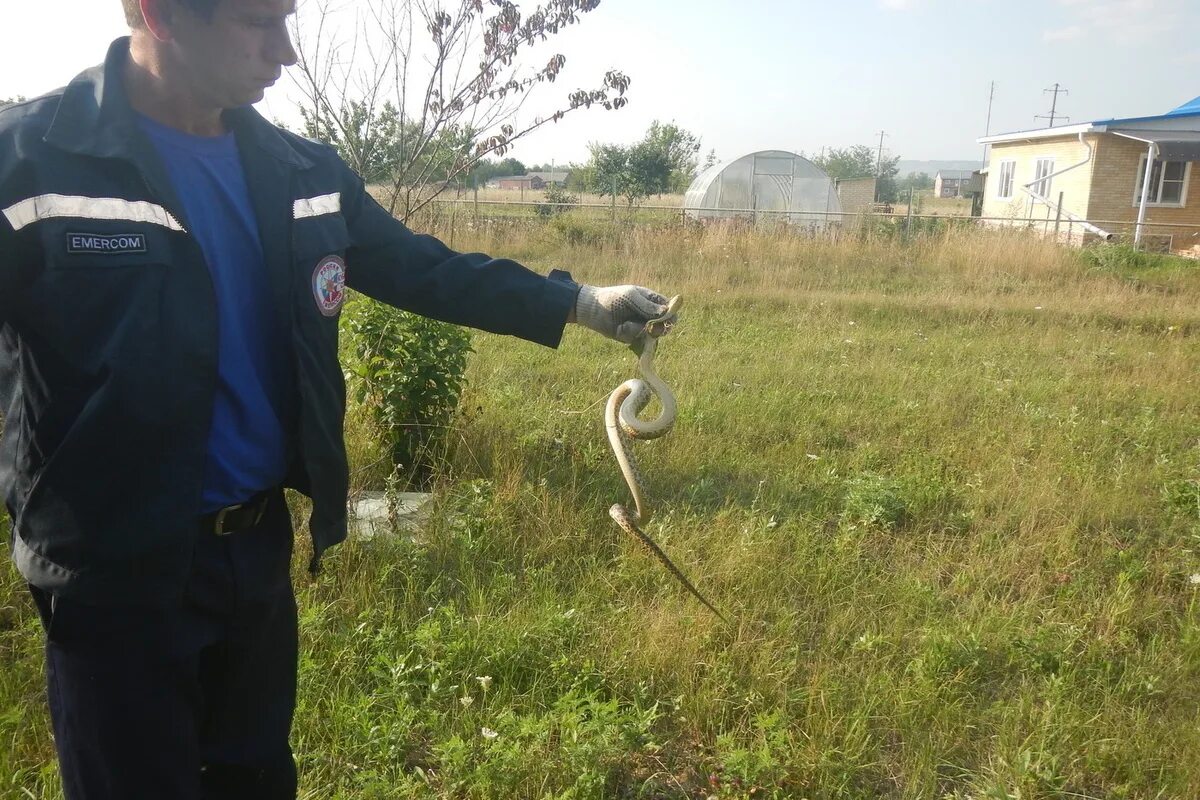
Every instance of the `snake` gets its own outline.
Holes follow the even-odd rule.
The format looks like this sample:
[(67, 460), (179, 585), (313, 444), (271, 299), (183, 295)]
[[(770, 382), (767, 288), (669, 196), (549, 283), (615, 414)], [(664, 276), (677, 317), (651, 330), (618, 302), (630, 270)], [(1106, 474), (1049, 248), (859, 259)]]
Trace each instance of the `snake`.
[[(648, 551), (697, 599), (718, 617), (727, 623), (727, 618), (703, 596), (653, 539), (641, 530), (651, 519), (652, 513), (646, 498), (646, 488), (631, 449), (633, 440), (652, 440), (667, 435), (674, 425), (677, 409), (675, 395), (654, 369), (653, 362), (658, 340), (674, 326), (677, 312), (682, 305), (682, 296), (675, 296), (669, 301), (665, 312), (660, 316), (647, 321), (643, 330), (632, 345), (636, 353), (640, 349), (638, 367), (641, 377), (625, 381), (610, 394), (605, 411), (605, 423), (608, 439), (633, 499), (633, 510), (620, 503), (612, 504), (608, 513), (618, 526)], [(654, 395), (658, 397), (662, 409), (656, 419), (646, 420), (639, 417)]]

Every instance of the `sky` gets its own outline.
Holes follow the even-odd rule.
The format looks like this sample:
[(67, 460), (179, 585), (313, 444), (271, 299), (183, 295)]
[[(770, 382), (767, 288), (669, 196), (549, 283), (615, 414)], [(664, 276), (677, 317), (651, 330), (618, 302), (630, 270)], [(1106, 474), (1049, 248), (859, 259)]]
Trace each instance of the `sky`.
[[(809, 153), (858, 144), (877, 146), (883, 131), (885, 152), (910, 160), (974, 159), (983, 151), (974, 141), (986, 132), (991, 83), (996, 82), (990, 129), (994, 133), (1044, 127), (1052, 96), (1043, 91), (1057, 83), (1070, 91), (1058, 100), (1058, 112), (1074, 122), (1161, 114), (1200, 94), (1200, 4), (1193, 0), (845, 0), (823, 3), (789, 0), (602, 0), (598, 8), (530, 55), (529, 64), (542, 64), (556, 51), (568, 59), (558, 82), (540, 87), (519, 114), (517, 125), (554, 110), (573, 88), (597, 86), (608, 69), (619, 69), (631, 78), (629, 105), (618, 111), (595, 109), (576, 112), (521, 141), (510, 154), (529, 163), (585, 162), (590, 142), (629, 144), (638, 140), (653, 120), (672, 121), (700, 137), (705, 154), (712, 148), (721, 161), (766, 148)], [(77, 72), (101, 60), (109, 40), (126, 33), (119, 0), (45, 0), (35, 3), (0, 0), (0, 97), (43, 93), (69, 81)], [(294, 124), (298, 90), (286, 79), (269, 91), (260, 108), (268, 118)], [(527, 13), (535, 5), (517, 3)]]

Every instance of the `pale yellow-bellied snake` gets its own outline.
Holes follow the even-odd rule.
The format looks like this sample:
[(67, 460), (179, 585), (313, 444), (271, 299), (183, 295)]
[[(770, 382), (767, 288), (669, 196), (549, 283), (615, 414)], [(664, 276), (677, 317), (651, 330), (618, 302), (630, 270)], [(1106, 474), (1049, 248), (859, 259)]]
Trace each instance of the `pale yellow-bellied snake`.
[[(605, 412), (605, 422), (609, 441), (633, 498), (635, 508), (632, 512), (619, 502), (611, 506), (609, 513), (616, 523), (656, 557), (671, 574), (695, 597), (722, 620), (728, 622), (725, 616), (701, 594), (664, 552), (641, 528), (649, 522), (651, 515), (642, 478), (631, 451), (632, 440), (647, 440), (662, 437), (672, 429), (677, 411), (675, 398), (671, 390), (655, 371), (653, 363), (658, 338), (670, 331), (683, 298), (676, 296), (670, 300), (664, 314), (647, 322), (643, 333), (635, 344), (641, 346), (638, 364), (642, 378), (629, 379), (615, 389), (609, 397)], [(661, 405), (660, 413), (654, 420), (642, 420), (638, 416), (650, 401), (652, 396), (657, 396)]]

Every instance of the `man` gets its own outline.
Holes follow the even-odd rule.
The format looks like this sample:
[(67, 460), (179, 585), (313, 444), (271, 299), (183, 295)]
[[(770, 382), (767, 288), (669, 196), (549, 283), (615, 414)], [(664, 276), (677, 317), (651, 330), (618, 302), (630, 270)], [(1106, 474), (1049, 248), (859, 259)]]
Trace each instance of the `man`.
[(295, 0), (123, 0), (133, 36), (113, 42), (105, 62), (58, 92), (0, 111), (0, 396), (6, 427), (0, 446), (0, 479), (13, 525), (13, 557), (29, 584), (46, 632), (48, 696), (67, 798), (293, 798), (297, 780), (288, 742), (296, 680), (296, 608), (288, 573), (293, 535), (281, 488), (289, 485), (312, 496), (313, 569), (324, 550), (346, 537), (347, 468), (342, 433), (345, 400), (335, 338), (345, 286), (418, 313), (557, 347), (566, 321), (575, 321), (626, 342), (664, 308), (664, 297), (637, 287), (580, 287), (563, 272), (544, 278), (511, 261), (453, 252), (432, 237), (415, 235), (380, 208), (331, 149), (279, 130), (249, 108), (296, 58), (285, 27)]

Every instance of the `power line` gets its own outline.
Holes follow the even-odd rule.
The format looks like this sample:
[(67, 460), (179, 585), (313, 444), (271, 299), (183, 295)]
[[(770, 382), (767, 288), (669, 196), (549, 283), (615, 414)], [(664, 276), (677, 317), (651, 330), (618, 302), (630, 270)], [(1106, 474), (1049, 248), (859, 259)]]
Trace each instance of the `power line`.
[(1049, 127), (1054, 127), (1055, 119), (1062, 119), (1069, 121), (1071, 117), (1057, 114), (1057, 106), (1058, 96), (1061, 94), (1065, 95), (1069, 94), (1069, 90), (1061, 88), (1060, 84), (1056, 83), (1053, 88), (1044, 90), (1044, 93), (1053, 93), (1052, 107), (1049, 115), (1036, 115), (1035, 119), (1049, 119)]

